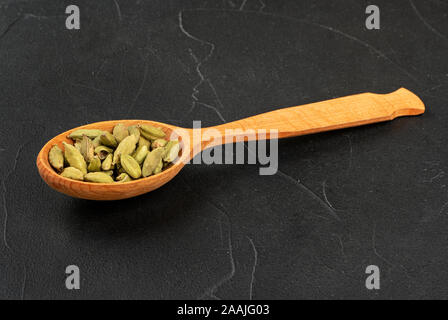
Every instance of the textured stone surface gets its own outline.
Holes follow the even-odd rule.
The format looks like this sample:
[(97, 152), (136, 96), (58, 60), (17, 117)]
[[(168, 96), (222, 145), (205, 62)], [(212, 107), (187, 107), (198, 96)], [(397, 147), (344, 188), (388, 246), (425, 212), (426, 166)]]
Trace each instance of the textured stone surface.
[[(126, 0), (76, 1), (81, 10), (81, 31), (65, 30), (65, 8), (69, 1), (0, 1), (0, 159), (1, 195), (0, 234), (0, 299), (45, 298), (145, 298), (154, 299), (195, 298), (250, 299), (349, 298), (446, 298), (448, 294), (448, 241), (447, 150), (448, 20), (448, 5), (442, 1), (375, 1), (381, 10), (381, 31), (367, 31), (364, 25), (366, 3), (358, 1), (155, 1)], [(279, 141), (279, 172), (273, 176), (259, 176), (257, 165), (189, 165), (171, 183), (152, 193), (120, 202), (93, 202), (69, 198), (46, 187), (34, 166), (37, 153), (47, 140), (66, 129), (96, 121), (127, 118), (151, 119), (191, 128), (193, 120), (202, 120), (204, 127), (280, 108), (367, 91), (383, 94), (404, 86), (420, 96), (428, 108), (422, 117), (397, 119), (393, 122)], [(381, 291), (372, 292), (365, 289), (365, 268), (372, 263), (381, 268)], [(69, 292), (65, 287), (65, 268), (72, 263), (81, 269), (81, 290)]]

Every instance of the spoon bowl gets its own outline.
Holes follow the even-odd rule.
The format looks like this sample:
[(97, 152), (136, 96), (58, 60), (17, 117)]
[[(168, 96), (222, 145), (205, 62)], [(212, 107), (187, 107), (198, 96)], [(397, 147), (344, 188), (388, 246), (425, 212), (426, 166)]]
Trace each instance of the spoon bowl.
[[(114, 126), (119, 123), (129, 126), (139, 124), (147, 124), (161, 128), (165, 133), (168, 138), (172, 135), (176, 127), (169, 125), (153, 121), (141, 120), (113, 120), (93, 123), (75, 128), (58, 135), (46, 143), (39, 153), (37, 160), (37, 167), (41, 177), (49, 186), (58, 191), (73, 197), (95, 200), (116, 200), (128, 198), (149, 192), (162, 186), (174, 178), (183, 167), (186, 154), (180, 151), (179, 159), (169, 167), (158, 174), (144, 178), (122, 183), (93, 183), (69, 179), (57, 174), (50, 164), (48, 158), (49, 152), (53, 145), (57, 145), (64, 151), (63, 142), (72, 144), (72, 140), (67, 137), (71, 132), (80, 129), (99, 129), (111, 132)], [(182, 140), (182, 136), (179, 136), (179, 140)]]
[[(37, 167), (42, 178), (49, 186), (58, 191), (73, 197), (95, 200), (116, 200), (128, 198), (147, 193), (164, 185), (176, 176), (183, 167), (192, 157), (206, 148), (220, 145), (224, 143), (275, 138), (285, 138), (351, 127), (392, 120), (397, 117), (424, 114), (425, 107), (422, 101), (414, 94), (406, 89), (402, 88), (388, 94), (363, 93), (305, 105), (281, 109), (273, 111), (213, 127), (201, 129), (209, 134), (196, 133), (193, 129), (187, 129), (153, 121), (143, 120), (118, 120), (93, 123), (76, 128), (60, 134), (49, 141), (38, 154), (37, 161)], [(67, 137), (72, 131), (79, 129), (99, 129), (111, 132), (114, 126), (120, 122), (128, 126), (138, 124), (148, 124), (161, 128), (165, 132), (167, 137), (177, 136), (180, 142), (181, 148), (178, 159), (169, 167), (158, 174), (124, 183), (93, 183), (67, 179), (56, 173), (49, 163), (48, 156), (51, 147), (56, 144), (63, 150), (62, 142), (72, 143)]]

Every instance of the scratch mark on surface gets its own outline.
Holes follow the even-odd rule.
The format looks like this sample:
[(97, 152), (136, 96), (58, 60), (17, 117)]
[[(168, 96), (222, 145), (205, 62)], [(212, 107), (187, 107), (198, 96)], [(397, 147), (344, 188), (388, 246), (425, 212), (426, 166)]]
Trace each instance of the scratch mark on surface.
[(336, 269), (331, 267), (325, 262), (322, 259), (318, 258), (317, 259), (323, 267), (324, 267), (328, 270), (335, 273), (342, 273), (341, 271), (337, 270)]
[[(194, 106), (194, 102), (198, 102), (199, 100), (198, 96), (197, 96), (199, 93), (199, 89), (198, 89), (200, 85), (205, 82), (209, 85), (210, 89), (212, 90), (216, 100), (220, 107), (224, 107), (217, 93), (216, 89), (209, 79), (206, 79), (200, 69), (196, 67), (196, 71), (200, 79), (200, 82), (196, 84), (193, 88), (192, 98), (194, 99), (193, 104)], [(189, 52), (194, 61), (197, 65), (198, 66), (202, 63), (196, 56), (193, 52), (191, 48), (189, 48)]]
[(143, 77), (140, 85), (136, 95), (135, 96), (131, 104), (125, 117), (127, 118), (129, 116), (133, 109), (138, 99), (142, 92), (144, 86), (146, 82), (149, 68), (149, 66), (145, 58), (145, 65)]
[(26, 13), (23, 15), (23, 19), (35, 19), (39, 21), (54, 18), (66, 18), (66, 16), (64, 15), (37, 15), (30, 13)]
[(387, 56), (381, 51), (377, 49), (368, 43), (360, 39), (332, 27), (316, 23), (305, 20), (300, 20), (302, 21), (309, 24), (320, 27), (340, 35), (360, 44), (369, 49), (375, 53), (382, 58), (386, 60), (392, 64), (411, 79), (415, 81), (416, 82), (418, 82), (418, 79), (416, 78), (405, 69), (399, 65)]
[(340, 35), (344, 37), (365, 47), (373, 52), (380, 57), (386, 60), (393, 65), (409, 78), (416, 82), (419, 82), (417, 78), (416, 78), (411, 74), (404, 68), (399, 65), (378, 49), (374, 47), (368, 43), (362, 40), (344, 32), (329, 26), (303, 19), (272, 13), (250, 10), (245, 10), (219, 9), (215, 9), (197, 8), (197, 9), (188, 10), (190, 11), (227, 12), (241, 12), (252, 13), (271, 17), (300, 22), (303, 23), (321, 28)]
[(323, 181), (322, 186), (322, 190), (324, 198), (324, 199), (327, 204), (331, 209), (336, 210), (329, 201), (327, 197), (326, 190), (326, 181)]
[(190, 70), (189, 69), (180, 59), (176, 59), (176, 60), (184, 71), (186, 72), (184, 73), (190, 74)]
[(346, 257), (345, 253), (345, 249), (342, 239), (339, 235), (335, 234), (333, 234), (338, 240), (341, 250), (342, 256), (345, 257)]
[(378, 252), (376, 246), (376, 222), (375, 222), (373, 227), (372, 236), (372, 248), (375, 255), (383, 261), (389, 265), (393, 267), (394, 266), (391, 262), (386, 259), (381, 255)]
[(113, 0), (116, 8), (118, 18), (120, 22), (122, 21), (122, 17), (121, 10), (119, 4), (117, 0)]
[(27, 277), (27, 272), (26, 265), (23, 266), (24, 271), (24, 275), (22, 283), (21, 294), (21, 300), (24, 300), (25, 294), (26, 285)]
[(6, 235), (7, 229), (8, 213), (6, 201), (6, 195), (7, 191), (6, 187), (5, 182), (6, 181), (2, 180), (3, 193), (2, 194), (3, 201), (4, 217), (3, 234), (3, 238), (4, 246), (8, 249), (10, 250), (10, 248), (7, 241), (7, 237)]
[(188, 49), (190, 55), (196, 64), (196, 72), (199, 77), (199, 82), (193, 87), (193, 91), (191, 96), (193, 100), (191, 110), (193, 110), (195, 105), (199, 100), (198, 93), (199, 95), (199, 88), (205, 81), (208, 85), (212, 91), (216, 101), (219, 107), (224, 108), (221, 99), (220, 99), (216, 89), (210, 80), (205, 76), (201, 70), (202, 65), (210, 59), (213, 54), (215, 50), (215, 46), (213, 43), (200, 39), (188, 32), (185, 28), (183, 24), (183, 20), (182, 11), (179, 11), (178, 17), (179, 27), (183, 34), (184, 34), (189, 38), (200, 43), (200, 44), (208, 46), (210, 49), (207, 55), (201, 60), (196, 56), (191, 48)]
[(200, 39), (195, 36), (191, 34), (184, 28), (183, 24), (183, 20), (182, 11), (180, 11), (178, 15), (179, 27), (183, 34), (184, 34), (189, 38), (202, 44), (202, 45), (206, 45), (210, 47), (209, 53), (208, 53), (202, 61), (197, 58), (193, 53), (192, 49), (189, 49), (190, 54), (193, 58), (197, 64), (196, 67), (196, 71), (200, 79), (199, 83), (195, 85), (193, 99), (197, 101), (198, 99), (196, 95), (195, 95), (197, 92), (197, 88), (205, 81), (205, 77), (201, 71), (201, 67), (203, 63), (207, 62), (209, 58), (213, 55), (215, 49), (215, 45), (213, 43)]
[(221, 248), (223, 245), (223, 239), (224, 239), (223, 235), (222, 222), (220, 217), (219, 219), (219, 221), (218, 225), (219, 225), (220, 238)]
[(208, 78), (207, 80), (206, 78), (206, 81), (213, 92), (215, 97), (216, 101), (221, 108), (223, 108), (224, 107), (215, 87)]
[(227, 274), (215, 284), (210, 288), (205, 291), (198, 299), (202, 299), (208, 295), (209, 296), (216, 299), (220, 299), (216, 294), (217, 290), (224, 284), (229, 281), (234, 277), (236, 271), (235, 262), (233, 254), (232, 235), (232, 227), (231, 220), (229, 216), (223, 209), (219, 208), (216, 204), (209, 200), (206, 201), (220, 212), (227, 218), (229, 227), (228, 234), (228, 254), (230, 262), (231, 269), (229, 273)]
[(440, 172), (436, 175), (430, 179), (431, 184), (434, 180), (435, 180), (444, 176), (446, 174), (444, 173), (446, 172), (442, 171)]
[(2, 180), (3, 194), (4, 219), (3, 232), (3, 239), (4, 245), (7, 249), (11, 250), (7, 240), (7, 234), (8, 214), (8, 210), (6, 200), (7, 189), (6, 186), (6, 182), (5, 182), (16, 170), (17, 165), (20, 154), (21, 153), (23, 148), (28, 142), (25, 143), (20, 145), (17, 151), (13, 165), (13, 167), (11, 171), (6, 175), (5, 179)]
[(262, 12), (266, 6), (266, 4), (261, 0), (259, 0), (261, 7), (260, 7), (258, 12)]
[(6, 35), (19, 20), (23, 17), (19, 16), (10, 23), (0, 35), (0, 40), (2, 40)]
[(413, 1), (414, 0), (409, 0), (409, 2), (414, 11), (417, 16), (428, 29), (433, 33), (447, 41), (448, 41), (448, 38), (444, 35), (442, 34), (429, 24), (424, 18), (416, 7)]
[(254, 254), (254, 262), (251, 275), (250, 289), (249, 294), (249, 299), (252, 300), (253, 298), (253, 288), (255, 281), (255, 273), (258, 261), (258, 253), (252, 239), (247, 236), (245, 237), (249, 240), (253, 250)]
[(97, 92), (106, 93), (107, 93), (107, 91), (102, 89), (97, 88), (93, 86), (83, 85), (85, 84), (74, 83), (70, 83), (70, 85), (77, 87), (79, 87), (92, 90)]
[(447, 206), (448, 208), (448, 202), (446, 202), (442, 207), (439, 212), (439, 214), (443, 214), (446, 208)]
[(198, 67), (199, 66), (201, 62), (199, 60), (194, 54), (191, 48), (189, 48), (189, 53), (191, 57), (192, 57), (196, 64), (196, 71), (200, 79), (200, 82), (198, 83), (193, 87), (193, 91), (191, 96), (193, 99), (193, 101), (197, 101), (200, 99), (196, 96), (199, 92), (198, 87), (205, 81), (205, 77), (204, 76)]
[(295, 185), (300, 187), (302, 190), (306, 191), (309, 195), (320, 203), (323, 207), (327, 209), (327, 211), (332, 217), (338, 221), (342, 221), (338, 215), (332, 207), (330, 206), (323, 200), (311, 190), (307, 187), (299, 180), (297, 180), (286, 174), (280, 170), (277, 171), (280, 175), (281, 176), (295, 184)]
[[(231, 220), (229, 216), (223, 209), (219, 208), (216, 204), (209, 200), (206, 200), (206, 202), (213, 206), (216, 209), (224, 216), (225, 216), (228, 222), (228, 247), (227, 251), (228, 251), (231, 268), (230, 272), (214, 285), (206, 290), (203, 294), (198, 297), (199, 300), (203, 299), (208, 296), (216, 300), (222, 300), (217, 295), (216, 297), (216, 292), (219, 288), (221, 286), (226, 282), (233, 278), (236, 270), (235, 263), (233, 255), (232, 234), (232, 227)], [(182, 177), (180, 177), (189, 190), (195, 194), (195, 190), (187, 180)], [(222, 222), (221, 217), (219, 220), (221, 236), (222, 236)]]
[[(307, 192), (312, 194), (313, 198), (317, 198), (319, 201), (324, 203), (324, 205), (328, 207), (319, 197), (305, 186), (299, 181), (297, 181), (293, 178), (285, 173), (279, 170), (277, 170), (277, 173), (280, 173), (281, 176), (292, 182), (297, 185), (298, 184), (302, 189), (304, 188)], [(245, 149), (250, 153), (255, 155), (256, 156), (255, 152), (248, 147), (248, 145), (244, 144)], [(312, 213), (313, 215), (317, 217), (326, 220), (330, 220), (326, 217), (315, 213)], [(336, 218), (337, 219), (339, 220), (339, 218), (335, 212)]]
[(429, 92), (439, 88), (445, 85), (443, 84), (440, 84), (436, 85), (427, 89), (426, 89), (423, 91), (421, 92), (424, 93)]
[(243, 0), (243, 1), (240, 7), (239, 6), (239, 11), (242, 11), (243, 10), (245, 5), (246, 5), (247, 1), (248, 0)]
[(105, 58), (100, 65), (97, 70), (98, 71), (93, 71), (92, 74), (95, 78), (96, 77), (102, 72), (102, 70), (106, 63), (108, 59), (109, 58)]

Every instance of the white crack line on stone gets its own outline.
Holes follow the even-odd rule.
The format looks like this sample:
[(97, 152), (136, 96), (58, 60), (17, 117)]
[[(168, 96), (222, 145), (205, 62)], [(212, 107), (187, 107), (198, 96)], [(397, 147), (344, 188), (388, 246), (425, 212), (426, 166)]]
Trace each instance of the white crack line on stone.
[(6, 196), (7, 193), (6, 182), (13, 173), (15, 172), (20, 154), (23, 148), (27, 143), (23, 143), (25, 144), (20, 145), (17, 151), (14, 162), (12, 170), (10, 171), (2, 181), (3, 193), (3, 202), (4, 212), (3, 233), (3, 240), (4, 244), (7, 249), (11, 250), (7, 240), (7, 233), (8, 213), (8, 209), (6, 201), (7, 201)]
[(183, 13), (181, 10), (178, 15), (178, 21), (180, 30), (184, 34), (189, 38), (203, 45), (210, 47), (208, 54), (201, 60), (196, 56), (191, 48), (188, 49), (189, 53), (193, 60), (196, 64), (196, 72), (199, 77), (199, 82), (193, 87), (192, 98), (192, 104), (190, 112), (194, 109), (197, 104), (201, 105), (215, 111), (215, 112), (222, 121), (223, 119), (221, 114), (217, 109), (217, 108), (201, 102), (198, 96), (199, 92), (199, 88), (203, 83), (207, 83), (209, 87), (212, 91), (217, 104), (220, 108), (224, 107), (215, 87), (210, 80), (210, 79), (205, 76), (201, 69), (204, 63), (208, 61), (213, 54), (215, 50), (215, 46), (213, 43), (200, 39), (192, 34), (186, 30), (183, 24)]
[(403, 67), (396, 62), (390, 58), (380, 50), (371, 45), (367, 42), (363, 40), (327, 25), (320, 24), (312, 21), (307, 20), (279, 14), (261, 11), (249, 10), (210, 9), (204, 8), (190, 9), (189, 11), (219, 12), (239, 12), (250, 13), (277, 18), (285, 20), (295, 21), (303, 23), (324, 29), (337, 34), (363, 46), (380, 57), (392, 64), (404, 74), (415, 82), (419, 83), (420, 81)]
[(224, 284), (229, 281), (234, 277), (236, 270), (235, 262), (233, 254), (232, 235), (232, 226), (230, 218), (228, 214), (223, 210), (210, 201), (206, 201), (209, 203), (226, 217), (228, 221), (229, 230), (228, 231), (228, 254), (230, 262), (231, 268), (230, 272), (223, 277), (215, 284), (210, 288), (205, 291), (198, 299), (202, 299), (208, 295), (209, 296), (218, 300), (221, 299), (216, 295), (216, 291)]
[(255, 281), (255, 275), (256, 269), (258, 262), (258, 253), (256, 248), (252, 239), (247, 236), (246, 237), (249, 241), (252, 247), (254, 254), (254, 261), (252, 269), (251, 278), (249, 295), (249, 299), (252, 300), (253, 298), (253, 289)]

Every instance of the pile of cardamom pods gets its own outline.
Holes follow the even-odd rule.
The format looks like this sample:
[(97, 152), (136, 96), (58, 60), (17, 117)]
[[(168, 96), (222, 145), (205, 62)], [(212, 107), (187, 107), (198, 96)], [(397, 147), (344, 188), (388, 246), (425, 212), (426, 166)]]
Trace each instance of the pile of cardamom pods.
[(177, 158), (180, 148), (178, 139), (169, 141), (165, 139), (165, 132), (160, 128), (145, 124), (140, 124), (127, 127), (120, 123), (114, 127), (112, 132), (95, 129), (78, 129), (69, 134), (68, 138), (73, 139), (74, 145), (64, 142), (64, 152), (55, 144), (49, 152), (49, 161), (51, 165), (61, 176), (71, 179), (96, 183), (103, 183), (126, 182), (160, 173)]

